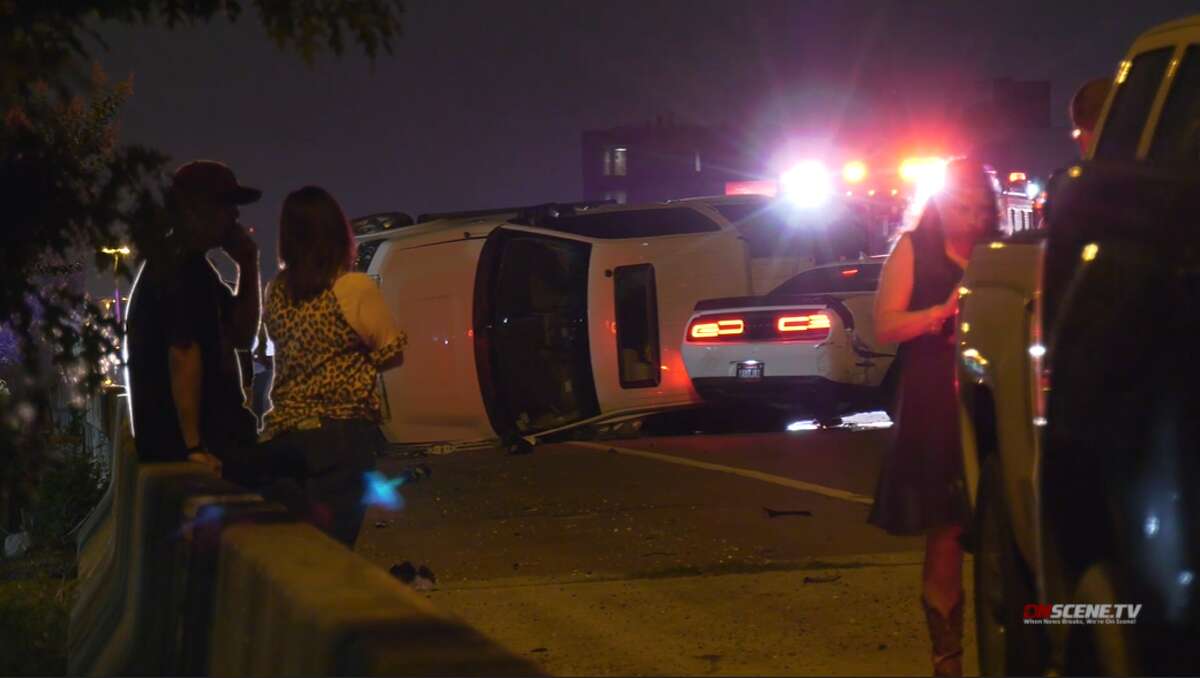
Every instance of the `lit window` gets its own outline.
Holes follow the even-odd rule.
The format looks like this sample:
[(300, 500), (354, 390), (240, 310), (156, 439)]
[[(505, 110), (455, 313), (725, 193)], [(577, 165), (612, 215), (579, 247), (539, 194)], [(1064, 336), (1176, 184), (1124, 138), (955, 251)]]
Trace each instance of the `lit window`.
[(604, 200), (612, 200), (619, 204), (627, 204), (627, 193), (623, 190), (613, 190), (611, 191), (606, 191), (604, 195)]
[(603, 161), (603, 172), (604, 176), (625, 176), (627, 173), (627, 147), (616, 146), (618, 147), (610, 147), (605, 150)]

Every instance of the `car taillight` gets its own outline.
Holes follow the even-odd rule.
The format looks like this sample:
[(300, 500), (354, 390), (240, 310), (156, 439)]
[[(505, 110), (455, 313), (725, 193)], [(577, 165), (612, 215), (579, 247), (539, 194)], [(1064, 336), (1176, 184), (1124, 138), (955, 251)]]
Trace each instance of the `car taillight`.
[(745, 333), (745, 321), (740, 318), (705, 318), (701, 317), (692, 321), (688, 331), (688, 340), (693, 341), (717, 341), (739, 337)]
[(780, 338), (789, 339), (820, 340), (828, 337), (832, 326), (831, 318), (822, 312), (800, 315), (779, 315), (776, 322), (776, 330)]

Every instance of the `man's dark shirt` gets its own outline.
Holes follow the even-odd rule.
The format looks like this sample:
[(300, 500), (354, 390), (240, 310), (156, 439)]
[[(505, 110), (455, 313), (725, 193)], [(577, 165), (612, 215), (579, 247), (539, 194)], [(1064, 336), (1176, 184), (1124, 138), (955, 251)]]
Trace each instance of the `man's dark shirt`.
[(171, 389), (168, 348), (183, 348), (194, 342), (199, 346), (203, 365), (202, 394), (199, 425), (202, 445), (220, 457), (233, 448), (254, 442), (256, 427), (254, 416), (246, 410), (234, 350), (228, 335), (234, 298), (202, 253), (174, 261), (165, 259), (147, 261), (133, 291), (127, 319), (128, 374), (136, 450), (140, 461), (185, 461), (187, 453)]

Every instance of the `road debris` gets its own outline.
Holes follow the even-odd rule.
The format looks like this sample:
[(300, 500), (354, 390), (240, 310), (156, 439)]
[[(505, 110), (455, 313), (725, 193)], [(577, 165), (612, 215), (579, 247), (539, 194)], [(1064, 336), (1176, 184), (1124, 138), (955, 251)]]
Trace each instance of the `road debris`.
[(411, 562), (405, 561), (401, 564), (394, 564), (388, 571), (402, 582), (410, 585), (416, 576), (416, 569)]
[(432, 469), (426, 464), (419, 464), (404, 469), (398, 476), (403, 479), (404, 484), (416, 483), (428, 478), (432, 478)]
[(811, 511), (805, 510), (776, 510), (765, 507), (763, 509), (768, 518), (774, 518), (782, 516), (803, 516), (810, 517), (813, 515)]
[(414, 566), (409, 560), (402, 563), (393, 565), (389, 570), (391, 574), (402, 582), (418, 591), (433, 591), (436, 586), (436, 576), (425, 564), (418, 567)]
[(817, 583), (831, 583), (840, 580), (841, 576), (839, 575), (831, 575), (829, 576), (823, 576), (817, 577), (805, 576), (803, 582), (804, 584)]
[(417, 575), (413, 583), (414, 589), (418, 591), (433, 591), (436, 587), (436, 575), (425, 565), (421, 565), (417, 571)]

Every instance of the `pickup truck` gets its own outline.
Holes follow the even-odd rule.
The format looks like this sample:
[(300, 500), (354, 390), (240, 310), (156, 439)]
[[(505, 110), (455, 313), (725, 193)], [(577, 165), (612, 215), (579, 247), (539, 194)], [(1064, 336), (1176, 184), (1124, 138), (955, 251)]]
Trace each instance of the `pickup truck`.
[[(1092, 147), (1082, 161), (1055, 176), (1048, 188), (1044, 228), (985, 243), (975, 249), (959, 292), (957, 378), (966, 483), (975, 518), (967, 539), (975, 550), (975, 605), (981, 674), (1200, 674), (1200, 468), (1200, 365), (1190, 344), (1200, 332), (1200, 32), (1200, 14), (1158, 26), (1138, 37), (1117, 69)], [(1080, 610), (1100, 618), (1064, 620)]]

